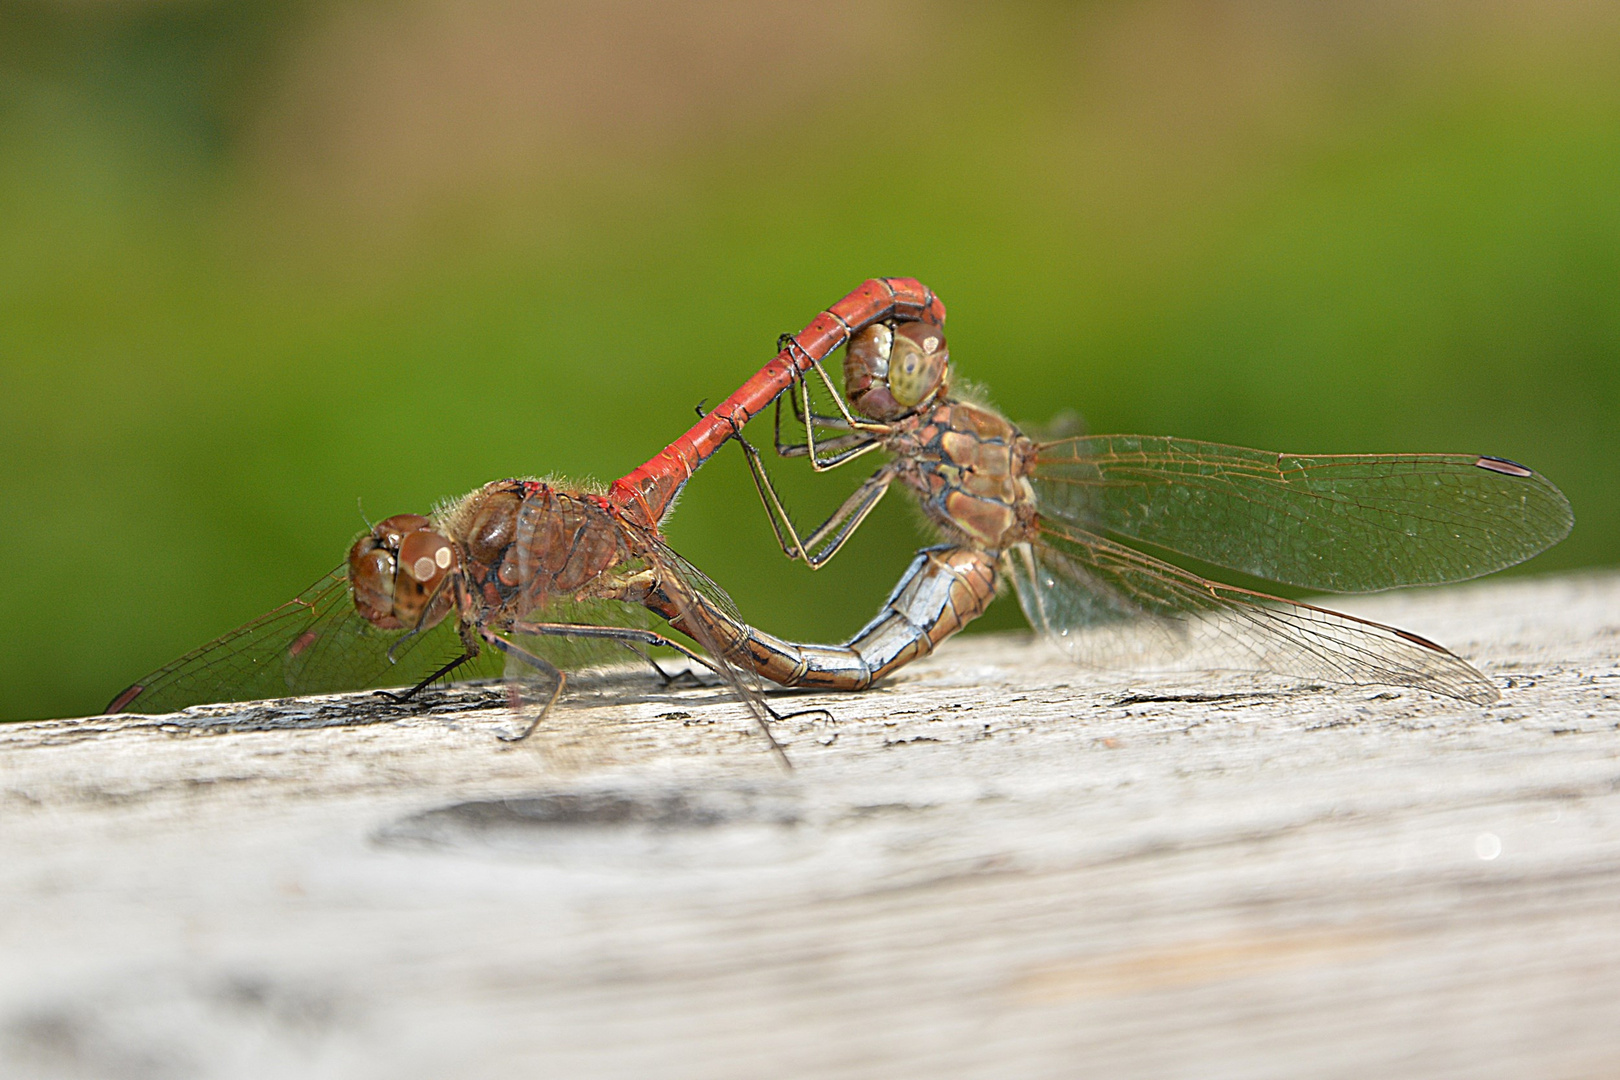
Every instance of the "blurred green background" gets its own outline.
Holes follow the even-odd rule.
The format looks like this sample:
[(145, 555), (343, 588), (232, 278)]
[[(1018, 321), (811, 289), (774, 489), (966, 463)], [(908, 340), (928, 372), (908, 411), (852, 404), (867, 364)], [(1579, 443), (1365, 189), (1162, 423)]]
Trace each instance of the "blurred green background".
[[(498, 476), (553, 473), (609, 480), (639, 463), (771, 356), (774, 340), (872, 274), (916, 275), (945, 297), (956, 364), (1014, 418), (1038, 423), (1072, 406), (1092, 430), (1167, 433), (1298, 451), (1454, 450), (1502, 455), (1534, 465), (1564, 487), (1579, 517), (1573, 536), (1528, 569), (1545, 571), (1620, 561), (1620, 8), (1578, 3), (1004, 3), (578, 3), (135, 0), (93, 3), (0, 2), (0, 503), (12, 569), (0, 598), (0, 718), (92, 713), (140, 674), (288, 598), (339, 561), (363, 519), (419, 509)], [(894, 497), (832, 566), (816, 575), (779, 557), (738, 455), (726, 453), (691, 487), (669, 530), (674, 544), (731, 590), (745, 614), (776, 633), (842, 639), (865, 622), (922, 538), (912, 512)], [(802, 520), (834, 507), (860, 475), (817, 477), (782, 464), (777, 471)], [(983, 625), (1021, 625), (1009, 599)]]

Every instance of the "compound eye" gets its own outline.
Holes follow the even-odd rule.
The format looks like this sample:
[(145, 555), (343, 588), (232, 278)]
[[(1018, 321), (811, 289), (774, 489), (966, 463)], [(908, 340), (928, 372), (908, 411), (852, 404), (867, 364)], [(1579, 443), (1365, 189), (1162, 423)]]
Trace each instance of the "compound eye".
[(943, 390), (947, 382), (949, 355), (943, 333), (938, 327), (926, 322), (910, 322), (896, 328), (888, 365), (888, 384), (894, 400), (903, 407), (914, 408), (927, 402)]
[(845, 351), (844, 370), (844, 389), (851, 406), (864, 417), (880, 421), (898, 418), (906, 410), (895, 402), (887, 383), (894, 340), (894, 331), (889, 325), (878, 323), (867, 327), (852, 337)]
[(456, 549), (443, 535), (426, 528), (407, 533), (400, 543), (398, 558), (399, 570), (429, 589), (437, 585), (447, 571), (458, 562)]
[(391, 552), (377, 545), (376, 538), (371, 534), (365, 534), (352, 546), (348, 560), (350, 580), (354, 605), (361, 615), (374, 624), (385, 629), (397, 629), (400, 624), (394, 613), (394, 594), (395, 560)]
[(431, 527), (431, 521), (424, 516), (417, 514), (398, 514), (390, 517), (376, 524), (371, 531), (379, 544), (392, 550), (397, 550), (402, 539), (407, 534)]
[(846, 381), (853, 377), (864, 377), (868, 380), (881, 379), (887, 376), (894, 335), (892, 328), (886, 324), (878, 323), (863, 329), (851, 339), (846, 349), (845, 360), (845, 371)]

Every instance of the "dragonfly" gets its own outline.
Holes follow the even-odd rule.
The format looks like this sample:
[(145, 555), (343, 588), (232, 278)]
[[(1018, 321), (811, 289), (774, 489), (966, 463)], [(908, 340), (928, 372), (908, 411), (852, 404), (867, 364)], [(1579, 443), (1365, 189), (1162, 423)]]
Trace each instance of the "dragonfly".
[[(403, 699), (444, 678), (504, 675), (540, 704), (526, 737), (565, 690), (567, 667), (599, 658), (605, 649), (668, 647), (720, 675), (743, 698), (774, 751), (782, 755), (766, 721), (777, 718), (724, 656), (723, 643), (709, 635), (707, 619), (689, 617), (697, 606), (727, 625), (740, 620), (724, 590), (669, 548), (659, 531), (683, 486), (720, 447), (801, 377), (795, 365), (829, 355), (867, 326), (895, 318), (943, 321), (945, 307), (931, 291), (913, 279), (876, 277), (817, 315), (766, 367), (654, 457), (601, 492), (581, 485), (525, 479), (499, 480), (442, 506), (432, 515), (400, 514), (378, 522), (353, 542), (346, 561), (286, 604), (153, 672), (113, 697), (106, 712), (170, 712), (196, 704), (404, 686)], [(657, 614), (676, 619), (700, 648), (695, 650), (652, 628)]]
[[(1522, 562), (1560, 541), (1574, 524), (1568, 500), (1548, 479), (1510, 459), (1472, 454), (1305, 455), (1273, 452), (1165, 436), (1109, 435), (1036, 442), (988, 405), (952, 396), (952, 367), (941, 318), (876, 320), (849, 337), (840, 392), (818, 357), (799, 357), (793, 407), (806, 432), (805, 443), (783, 443), (778, 399), (776, 450), (825, 472), (879, 449), (890, 456), (823, 524), (801, 536), (753, 446), (738, 436), (783, 553), (816, 569), (836, 555), (893, 485), (910, 489), (944, 541), (919, 552), (875, 619), (844, 645), (813, 645), (777, 639), (703, 603), (664, 614), (683, 627), (697, 621), (729, 660), (784, 685), (856, 691), (925, 654), (983, 613), (1004, 581), (1011, 581), (1029, 623), (1078, 661), (1091, 666), (1181, 671), (1254, 670), (1331, 684), (1407, 687), (1482, 705), (1499, 699), (1497, 686), (1463, 659), (1417, 634), (1304, 602), (1210, 580), (1155, 554), (1177, 555), (1260, 579), (1311, 590), (1348, 593), (1467, 580)], [(811, 409), (810, 372), (833, 398), (835, 416)]]

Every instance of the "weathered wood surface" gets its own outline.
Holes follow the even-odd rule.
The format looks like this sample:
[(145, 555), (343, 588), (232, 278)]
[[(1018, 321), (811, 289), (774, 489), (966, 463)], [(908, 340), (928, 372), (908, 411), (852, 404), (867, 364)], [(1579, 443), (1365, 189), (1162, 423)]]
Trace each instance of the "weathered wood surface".
[(0, 728), (0, 1073), (8, 1077), (721, 1077), (804, 1076), (1591, 1077), (1620, 1075), (1620, 579), (1604, 575), (1471, 586), (1344, 605), (1452, 644), (1505, 687), (1501, 704), (1484, 709), (1407, 692), (1309, 690), (1222, 676), (1194, 684), (1085, 673), (1019, 638), (961, 639), (875, 693), (827, 700), (838, 716), (784, 724), (797, 772), (783, 775), (723, 694), (635, 685), (633, 701), (568, 708), (521, 748), (497, 741), (516, 721), (472, 691), (404, 715), (352, 701), (199, 710), (188, 716), (48, 722)]

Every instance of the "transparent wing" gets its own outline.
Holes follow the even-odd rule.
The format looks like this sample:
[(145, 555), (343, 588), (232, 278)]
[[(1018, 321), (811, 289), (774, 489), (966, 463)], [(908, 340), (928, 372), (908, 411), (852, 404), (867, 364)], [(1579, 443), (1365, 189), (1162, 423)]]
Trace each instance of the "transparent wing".
[[(517, 648), (505, 653), (503, 678), (514, 706), (540, 707), (530, 720), (538, 726), (564, 686), (565, 673), (570, 701), (586, 694), (623, 695), (625, 676), (646, 675), (652, 658), (647, 645), (613, 634), (651, 628), (657, 620), (639, 606), (613, 600), (554, 596), (544, 598), (517, 626), (500, 631), (500, 636)], [(524, 627), (548, 627), (545, 633), (524, 633)], [(490, 648), (486, 652), (500, 654), (504, 651)], [(587, 636), (596, 632), (607, 636)]]
[[(509, 559), (516, 559), (516, 581), (522, 582), (520, 594), (505, 601), (521, 617), (518, 629), (497, 627), (502, 637), (561, 671), (574, 673), (633, 662), (644, 644), (613, 632), (653, 630), (657, 619), (641, 605), (621, 599), (648, 571), (648, 562), (631, 549), (630, 534), (614, 518), (570, 487), (544, 488), (525, 497), (518, 510)], [(506, 666), (507, 679), (531, 688), (548, 680), (535, 678), (535, 668), (514, 653)], [(522, 624), (547, 627), (545, 633), (522, 633)]]
[(1079, 662), (1100, 667), (1193, 671), (1222, 670), (1263, 671), (1327, 683), (1410, 687), (1479, 704), (1488, 704), (1500, 696), (1491, 682), (1460, 658), (1417, 635), (1316, 607), (1216, 583), (1106, 539), (1060, 523), (1047, 523), (1041, 541), (1012, 548), (1003, 559), (1029, 621)]
[(727, 659), (729, 642), (717, 640), (706, 625), (707, 620), (691, 617), (692, 608), (701, 603), (721, 617), (713, 621), (736, 627), (740, 638), (746, 625), (734, 602), (719, 585), (659, 540), (649, 537), (645, 541), (649, 560), (653, 563), (660, 583), (662, 614), (679, 616), (681, 624), (706, 653), (712, 668), (739, 698), (778, 759), (786, 766), (791, 767), (769, 724), (774, 715), (765, 702), (763, 682), (755, 671), (736, 666)]
[(730, 620), (742, 625), (742, 617), (736, 604), (726, 591), (703, 572), (663, 542), (659, 541), (652, 545), (659, 564), (665, 573), (677, 576), (692, 592), (694, 596), (701, 596), (709, 606), (725, 615)]
[(575, 592), (532, 597), (537, 602), (511, 632), (502, 633), (513, 644), (554, 669), (541, 670), (514, 652), (507, 664), (507, 680), (533, 700), (548, 701), (560, 687), (555, 670), (571, 670), (628, 658), (627, 647), (638, 651), (648, 643), (622, 631), (651, 630), (666, 642), (668, 627), (659, 628), (654, 614), (678, 622), (703, 652), (689, 653), (714, 671), (737, 694), (778, 756), (782, 752), (768, 726), (771, 711), (764, 705), (757, 675), (740, 671), (725, 659), (724, 643), (715, 640), (702, 619), (688, 617), (699, 604), (720, 615), (719, 621), (741, 625), (734, 604), (719, 586), (666, 546), (653, 532), (619, 521), (610, 527), (592, 512), (574, 516), (537, 514), (520, 524), (517, 544), (524, 557), (521, 576), (554, 585), (566, 581)]
[(1358, 592), (1469, 579), (1516, 564), (1560, 541), (1574, 521), (1567, 499), (1546, 478), (1512, 462), (1474, 455), (1292, 455), (1158, 436), (1101, 436), (1065, 440), (1039, 446), (1033, 481), (1041, 512), (1089, 531), (1113, 533), (1260, 578), (1325, 591)]
[[(453, 616), (423, 634), (381, 630), (360, 616), (351, 602), (345, 567), (340, 566), (289, 602), (148, 675), (115, 698), (108, 712), (164, 713), (199, 704), (350, 691), (376, 687), (413, 685), (462, 654)], [(459, 678), (499, 673), (499, 662), (483, 657), (457, 672)]]
[[(561, 633), (541, 635), (502, 631), (503, 636), (564, 671), (571, 673), (644, 662), (623, 638), (570, 636)], [(550, 597), (524, 616), (527, 622), (559, 626), (598, 627), (609, 630), (617, 629), (661, 631), (657, 617), (640, 605), (609, 599), (582, 599), (570, 597)], [(527, 669), (517, 657), (508, 660), (506, 674), (512, 678), (515, 664)]]

